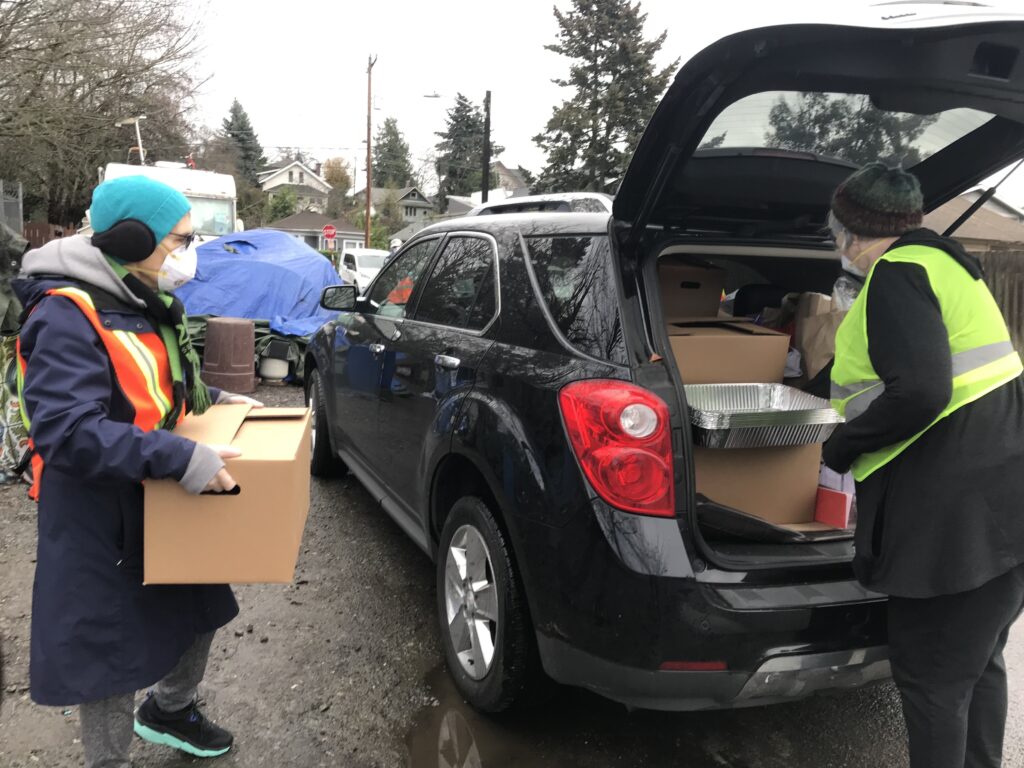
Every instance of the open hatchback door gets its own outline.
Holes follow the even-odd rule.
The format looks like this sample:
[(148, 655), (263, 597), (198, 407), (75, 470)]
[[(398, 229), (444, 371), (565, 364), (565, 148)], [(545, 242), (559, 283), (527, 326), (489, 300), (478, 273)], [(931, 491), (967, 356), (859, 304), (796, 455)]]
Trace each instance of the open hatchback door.
[(821, 239), (831, 192), (853, 169), (873, 160), (902, 165), (920, 178), (927, 213), (1024, 155), (1024, 13), (1001, 13), (975, 3), (891, 3), (864, 10), (854, 24), (799, 24), (753, 29), (724, 38), (700, 52), (680, 70), (643, 135), (615, 199), (613, 213), (621, 235), (627, 230), (635, 244), (646, 227), (748, 238)]

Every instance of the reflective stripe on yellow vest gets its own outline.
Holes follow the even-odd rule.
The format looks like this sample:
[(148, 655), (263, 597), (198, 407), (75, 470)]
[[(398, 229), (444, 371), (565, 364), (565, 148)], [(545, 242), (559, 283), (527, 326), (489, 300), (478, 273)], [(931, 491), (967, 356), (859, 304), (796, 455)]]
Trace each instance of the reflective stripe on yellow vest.
[[(154, 332), (136, 333), (110, 329), (100, 317), (88, 292), (72, 287), (63, 287), (48, 291), (47, 295), (64, 297), (72, 301), (90, 322), (104, 346), (113, 367), (117, 385), (131, 404), (135, 412), (133, 424), (146, 432), (167, 426), (166, 421), (174, 406), (174, 382), (173, 362), (161, 337)], [(30, 422), (23, 395), (24, 381), (27, 364), (21, 355), (20, 338), (17, 345), (18, 367), (17, 389), (25, 428), (30, 430)], [(36, 453), (33, 458), (34, 485), (29, 495), (36, 499), (44, 462)], [(30, 439), (30, 448), (35, 449)]]
[[(898, 456), (938, 421), (1024, 373), (1020, 357), (1012, 345), (1003, 316), (983, 280), (976, 280), (946, 252), (930, 246), (908, 245), (889, 251), (879, 260), (915, 264), (925, 269), (931, 288), (937, 298), (949, 339), (952, 362), (952, 396), (949, 403), (929, 427), (910, 438), (857, 458), (853, 465), (853, 474), (857, 480), (863, 480)], [(874, 269), (872, 269), (860, 294), (837, 332), (835, 361), (832, 372), (832, 404), (849, 422), (861, 416), (884, 391), (884, 385), (873, 368), (869, 355), (866, 308)]]

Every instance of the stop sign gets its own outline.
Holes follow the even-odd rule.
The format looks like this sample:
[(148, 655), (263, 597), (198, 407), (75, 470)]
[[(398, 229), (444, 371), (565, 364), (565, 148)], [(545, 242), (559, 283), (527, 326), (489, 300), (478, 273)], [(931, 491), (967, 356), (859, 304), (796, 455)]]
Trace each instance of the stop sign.
[(335, 239), (337, 232), (335, 225), (328, 224), (323, 227), (322, 232), (323, 237), (327, 240), (331, 240)]

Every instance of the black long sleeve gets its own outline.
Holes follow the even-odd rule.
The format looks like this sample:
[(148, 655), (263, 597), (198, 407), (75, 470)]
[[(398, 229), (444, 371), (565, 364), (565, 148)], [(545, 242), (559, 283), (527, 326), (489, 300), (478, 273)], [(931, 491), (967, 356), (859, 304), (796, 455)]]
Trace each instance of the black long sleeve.
[(824, 446), (824, 460), (829, 467), (839, 472), (847, 472), (856, 458), (909, 438), (928, 427), (948, 404), (952, 395), (952, 362), (947, 331), (942, 319), (941, 309), (923, 267), (912, 264), (882, 261), (875, 268), (868, 291), (866, 312), (869, 353), (872, 365), (884, 384), (885, 390), (860, 417), (841, 426)]

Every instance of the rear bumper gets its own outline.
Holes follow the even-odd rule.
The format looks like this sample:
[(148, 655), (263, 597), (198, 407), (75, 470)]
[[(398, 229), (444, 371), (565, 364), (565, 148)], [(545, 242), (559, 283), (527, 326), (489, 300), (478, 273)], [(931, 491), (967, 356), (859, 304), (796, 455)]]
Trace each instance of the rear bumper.
[(545, 669), (552, 678), (561, 683), (585, 688), (631, 707), (646, 709), (680, 711), (732, 708), (763, 705), (796, 700), (818, 692), (857, 688), (889, 679), (891, 675), (886, 645), (821, 653), (779, 655), (767, 658), (753, 671), (694, 672), (645, 670), (626, 666), (593, 656), (562, 641), (537, 634), (539, 649)]

